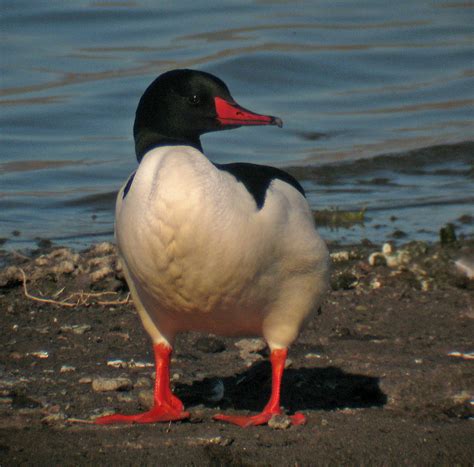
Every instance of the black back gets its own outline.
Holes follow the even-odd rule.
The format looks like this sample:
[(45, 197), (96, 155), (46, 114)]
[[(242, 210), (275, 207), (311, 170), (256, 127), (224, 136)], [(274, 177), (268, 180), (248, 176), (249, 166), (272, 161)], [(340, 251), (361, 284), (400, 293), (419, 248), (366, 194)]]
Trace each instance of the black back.
[(213, 164), (219, 169), (227, 172), (234, 176), (237, 180), (243, 184), (254, 199), (258, 209), (262, 208), (265, 202), (266, 194), (268, 188), (272, 181), (276, 179), (282, 180), (292, 186), (304, 196), (305, 196), (304, 190), (297, 180), (292, 176), (286, 172), (280, 169), (268, 166), (249, 163), (231, 163), (227, 164)]

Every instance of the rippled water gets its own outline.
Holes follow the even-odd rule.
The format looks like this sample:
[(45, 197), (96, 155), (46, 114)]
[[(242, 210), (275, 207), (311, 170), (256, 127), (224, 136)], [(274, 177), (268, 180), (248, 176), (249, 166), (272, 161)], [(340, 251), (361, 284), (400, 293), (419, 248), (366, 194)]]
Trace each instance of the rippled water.
[(248, 128), (204, 136), (203, 145), (210, 158), (218, 162), (251, 161), (289, 167), (302, 180), (313, 208), (367, 209), (365, 223), (346, 229), (322, 229), (326, 238), (354, 242), (364, 237), (380, 243), (396, 229), (406, 232), (408, 238), (435, 239), (438, 228), (446, 222), (458, 222), (460, 231), (469, 234), (473, 225), (456, 221), (464, 214), (474, 215), (474, 144), (457, 144), (474, 140), (473, 35), (474, 11), (472, 2), (440, 1), (267, 1), (181, 2), (131, 1), (89, 1), (3, 0), (1, 4), (0, 165), (0, 237), (9, 238), (6, 247), (28, 247), (40, 236), (77, 247), (112, 237), (114, 193), (135, 166), (131, 128), (137, 100), (150, 81), (163, 71), (178, 67), (192, 67), (215, 73), (227, 82), (235, 98), (246, 107), (283, 118), (285, 128)]

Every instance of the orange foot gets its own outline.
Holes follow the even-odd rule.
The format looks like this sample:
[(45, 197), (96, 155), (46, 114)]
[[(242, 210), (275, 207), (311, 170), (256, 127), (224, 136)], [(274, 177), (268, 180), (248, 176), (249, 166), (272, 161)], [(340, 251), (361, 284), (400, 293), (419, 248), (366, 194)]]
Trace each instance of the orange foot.
[(190, 416), (189, 412), (166, 405), (159, 406), (156, 406), (146, 412), (138, 414), (130, 415), (116, 414), (99, 417), (95, 421), (96, 424), (104, 425), (111, 424), (131, 424), (136, 423), (140, 424), (162, 422), (174, 421), (186, 419)]
[[(272, 417), (280, 414), (267, 412), (263, 412), (253, 416), (238, 416), (219, 414), (216, 415), (212, 418), (215, 420), (221, 421), (237, 425), (244, 428), (251, 426), (255, 426), (267, 424)], [(289, 417), (292, 425), (304, 425), (306, 422), (306, 417), (301, 413), (297, 413), (294, 415)]]

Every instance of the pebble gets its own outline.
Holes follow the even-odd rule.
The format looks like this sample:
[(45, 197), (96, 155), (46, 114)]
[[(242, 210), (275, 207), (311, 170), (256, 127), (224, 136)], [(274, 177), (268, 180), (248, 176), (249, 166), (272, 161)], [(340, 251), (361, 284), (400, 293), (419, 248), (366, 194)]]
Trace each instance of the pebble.
[(114, 359), (112, 360), (108, 360), (107, 362), (107, 366), (113, 367), (116, 368), (126, 368), (128, 365), (128, 363), (123, 360), (119, 359)]
[(370, 253), (368, 260), (369, 264), (372, 266), (383, 266), (387, 265), (387, 261), (385, 255), (379, 252), (375, 252), (371, 254)]
[(273, 429), (278, 429), (283, 430), (288, 429), (291, 425), (291, 419), (286, 415), (274, 415), (268, 422), (268, 426)]
[(139, 404), (148, 409), (152, 407), (154, 404), (154, 394), (152, 389), (145, 389), (147, 390), (143, 390), (139, 391), (138, 396), (138, 397)]
[(49, 354), (47, 351), (41, 350), (42, 351), (37, 351), (29, 353), (29, 355), (30, 355), (37, 358), (42, 359), (47, 359), (49, 358)]
[(41, 419), (41, 423), (47, 425), (52, 425), (64, 423), (67, 419), (67, 418), (66, 414), (62, 412), (57, 412), (59, 413), (55, 413), (47, 415)]
[(202, 352), (207, 353), (219, 353), (225, 350), (226, 346), (222, 340), (215, 337), (210, 336), (208, 337), (202, 337), (198, 339), (195, 343), (196, 349)]
[(97, 392), (120, 391), (126, 391), (132, 389), (133, 385), (131, 380), (126, 377), (108, 378), (98, 377), (92, 380), (92, 389)]
[(73, 366), (69, 365), (62, 365), (60, 369), (60, 373), (66, 373), (75, 372), (76, 370), (77, 369)]
[(323, 357), (319, 354), (315, 353), (309, 353), (305, 355), (305, 358), (308, 359), (319, 359)]
[(60, 327), (60, 331), (63, 332), (71, 332), (74, 334), (78, 335), (82, 335), (87, 332), (91, 330), (92, 328), (90, 325), (86, 324), (79, 324), (75, 325), (64, 325)]
[(0, 272), (0, 287), (11, 287), (23, 283), (23, 277), (19, 267), (11, 266), (6, 268)]
[(263, 356), (259, 354), (255, 353), (249, 353), (242, 351), (240, 352), (240, 356), (245, 362), (245, 366), (249, 368), (250, 367), (256, 362), (262, 360), (263, 360)]
[(111, 266), (107, 265), (102, 267), (95, 271), (89, 274), (89, 277), (92, 284), (95, 284), (101, 281), (107, 277), (113, 274), (114, 272), (113, 268)]
[(378, 289), (382, 287), (382, 283), (379, 278), (374, 278), (370, 283), (370, 287), (373, 289)]
[(119, 392), (117, 395), (117, 399), (119, 402), (130, 403), (135, 401), (135, 399), (131, 394)]
[(233, 442), (233, 438), (228, 438), (221, 436), (216, 436), (212, 437), (201, 437), (190, 439), (188, 443), (190, 445), (207, 446), (211, 445), (228, 446)]
[(88, 384), (92, 383), (92, 378), (88, 376), (84, 377), (81, 377), (78, 382), (80, 384)]
[(259, 352), (266, 348), (266, 344), (263, 340), (258, 338), (252, 339), (242, 339), (233, 344), (242, 351), (240, 352), (250, 353), (254, 353)]
[(225, 390), (223, 380), (219, 378), (212, 382), (212, 386), (211, 388), (210, 395), (206, 398), (210, 401), (213, 402), (217, 402), (221, 401), (224, 397)]
[(355, 288), (358, 284), (358, 280), (356, 276), (352, 273), (348, 271), (343, 271), (332, 278), (331, 282), (331, 286), (333, 290), (349, 290)]
[(145, 377), (139, 377), (136, 382), (134, 386), (136, 388), (150, 388), (151, 386), (151, 382), (149, 378)]
[(340, 262), (349, 261), (350, 257), (349, 251), (338, 251), (340, 252), (335, 252), (330, 254), (331, 259), (335, 262)]
[(90, 251), (92, 254), (97, 255), (109, 255), (115, 253), (115, 247), (112, 243), (108, 242), (101, 242), (93, 247)]
[(57, 274), (69, 274), (75, 271), (75, 265), (72, 261), (68, 260), (63, 260), (65, 261), (62, 261), (57, 265), (52, 268), (52, 272), (56, 273)]

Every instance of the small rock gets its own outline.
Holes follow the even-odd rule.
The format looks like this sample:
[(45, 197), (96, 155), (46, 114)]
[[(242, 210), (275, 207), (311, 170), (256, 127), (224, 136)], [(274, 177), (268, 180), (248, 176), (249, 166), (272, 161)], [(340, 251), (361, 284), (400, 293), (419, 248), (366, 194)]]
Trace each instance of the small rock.
[(406, 232), (398, 229), (393, 232), (392, 231), (391, 237), (396, 238), (398, 239), (403, 238), (407, 236)]
[(83, 377), (79, 379), (78, 383), (81, 384), (88, 384), (92, 383), (92, 378), (88, 376), (84, 377)]
[(470, 257), (463, 257), (457, 260), (456, 260), (454, 264), (459, 272), (467, 277), (468, 279), (473, 280), (474, 278), (474, 258)]
[(474, 224), (474, 216), (466, 214), (461, 216), (456, 220), (459, 222), (463, 224)]
[(217, 436), (213, 437), (201, 437), (190, 439), (189, 440), (188, 444), (194, 446), (206, 446), (213, 445), (224, 446), (228, 446), (233, 443), (233, 438), (228, 438), (221, 436)]
[(49, 260), (45, 257), (43, 256), (39, 256), (41, 257), (36, 258), (34, 262), (35, 264), (35, 265), (40, 267), (45, 266), (49, 264)]
[(60, 260), (62, 259), (67, 260), (71, 260), (77, 256), (68, 248), (58, 248), (50, 252), (47, 256), (46, 254), (46, 258)]
[(107, 366), (113, 367), (116, 368), (126, 368), (128, 365), (128, 363), (123, 360), (119, 359), (114, 359), (112, 360), (108, 360), (107, 362)]
[(149, 362), (135, 361), (132, 359), (129, 363), (129, 367), (132, 368), (144, 368), (153, 367), (155, 366), (154, 363)]
[(52, 272), (56, 273), (57, 274), (69, 274), (75, 271), (75, 264), (70, 260), (65, 260), (63, 261), (62, 261), (56, 266), (52, 268)]
[(77, 325), (65, 325), (60, 327), (60, 331), (63, 332), (72, 332), (72, 333), (77, 335), (81, 335), (91, 330), (92, 328), (90, 325), (86, 324), (79, 324)]
[(103, 242), (94, 246), (90, 251), (92, 254), (97, 255), (109, 255), (115, 253), (115, 247), (112, 243), (108, 242)]
[(446, 245), (455, 242), (457, 239), (454, 224), (450, 223), (449, 223), (442, 227), (439, 232), (440, 238), (440, 242), (442, 245)]
[(425, 292), (433, 289), (433, 280), (431, 279), (421, 279), (420, 282), (421, 290)]
[(115, 266), (115, 270), (117, 273), (121, 273), (123, 270), (123, 264), (121, 258), (117, 258), (117, 260)]
[(308, 359), (319, 359), (323, 357), (319, 354), (315, 353), (309, 353), (305, 355), (305, 358)]
[(32, 356), (41, 359), (47, 359), (49, 358), (49, 354), (47, 351), (41, 350), (39, 351), (35, 351), (28, 354)]
[(125, 393), (118, 393), (117, 395), (117, 399), (119, 402), (130, 403), (135, 401), (135, 399), (131, 394)]
[(219, 378), (218, 378), (214, 380), (213, 379), (210, 394), (207, 398), (209, 401), (213, 402), (217, 402), (221, 401), (224, 397), (225, 390), (223, 381)]
[(266, 344), (263, 340), (258, 338), (252, 339), (242, 339), (233, 344), (243, 352), (250, 353), (254, 353), (259, 352), (266, 348)]
[(46, 425), (53, 425), (60, 424), (64, 423), (67, 419), (67, 415), (61, 412), (57, 412), (59, 413), (54, 413), (46, 415), (46, 416), (41, 419), (41, 423), (45, 424)]
[(97, 392), (120, 391), (126, 391), (132, 389), (133, 385), (131, 380), (127, 377), (107, 378), (99, 377), (92, 380), (92, 386), (93, 390)]
[(347, 261), (351, 258), (350, 257), (349, 251), (338, 251), (340, 252), (335, 252), (330, 254), (331, 259), (335, 262), (340, 262)]
[(226, 349), (225, 345), (223, 341), (215, 337), (210, 336), (208, 337), (202, 337), (197, 340), (195, 344), (196, 349), (202, 352), (207, 353), (220, 353)]
[(289, 428), (291, 425), (291, 419), (286, 415), (274, 415), (268, 422), (268, 426), (273, 429), (284, 429), (282, 430)]
[(38, 248), (43, 249), (51, 248), (53, 244), (53, 243), (50, 239), (44, 238), (36, 238), (36, 243), (38, 247)]
[(254, 363), (258, 361), (263, 360), (263, 356), (257, 353), (250, 353), (243, 351), (240, 352), (240, 356), (245, 362), (245, 366), (247, 367), (251, 367)]
[(139, 391), (138, 396), (138, 400), (141, 406), (142, 406), (148, 409), (152, 407), (154, 404), (154, 394), (153, 390), (149, 389), (150, 390), (143, 390)]
[(368, 261), (371, 266), (386, 266), (387, 264), (386, 256), (379, 252), (374, 252), (369, 256)]
[(19, 267), (11, 266), (6, 268), (0, 272), (0, 287), (8, 288), (16, 286), (23, 283), (23, 276)]
[(62, 365), (60, 369), (60, 373), (69, 373), (77, 371), (75, 370), (77, 369), (73, 366), (69, 365)]
[(331, 281), (331, 285), (333, 290), (347, 290), (355, 288), (358, 284), (358, 280), (356, 276), (350, 272), (344, 271), (333, 277)]
[(368, 308), (366, 306), (362, 305), (358, 305), (355, 307), (355, 311), (358, 312), (367, 312), (368, 310)]
[(143, 377), (139, 377), (136, 382), (134, 386), (136, 388), (149, 388), (151, 387), (151, 383), (149, 378)]
[(382, 283), (380, 279), (378, 278), (374, 278), (370, 283), (370, 287), (373, 289), (378, 289), (382, 287)]
[(92, 284), (95, 284), (101, 281), (107, 277), (113, 275), (114, 272), (111, 266), (107, 265), (102, 267), (95, 271), (89, 274), (89, 277)]

